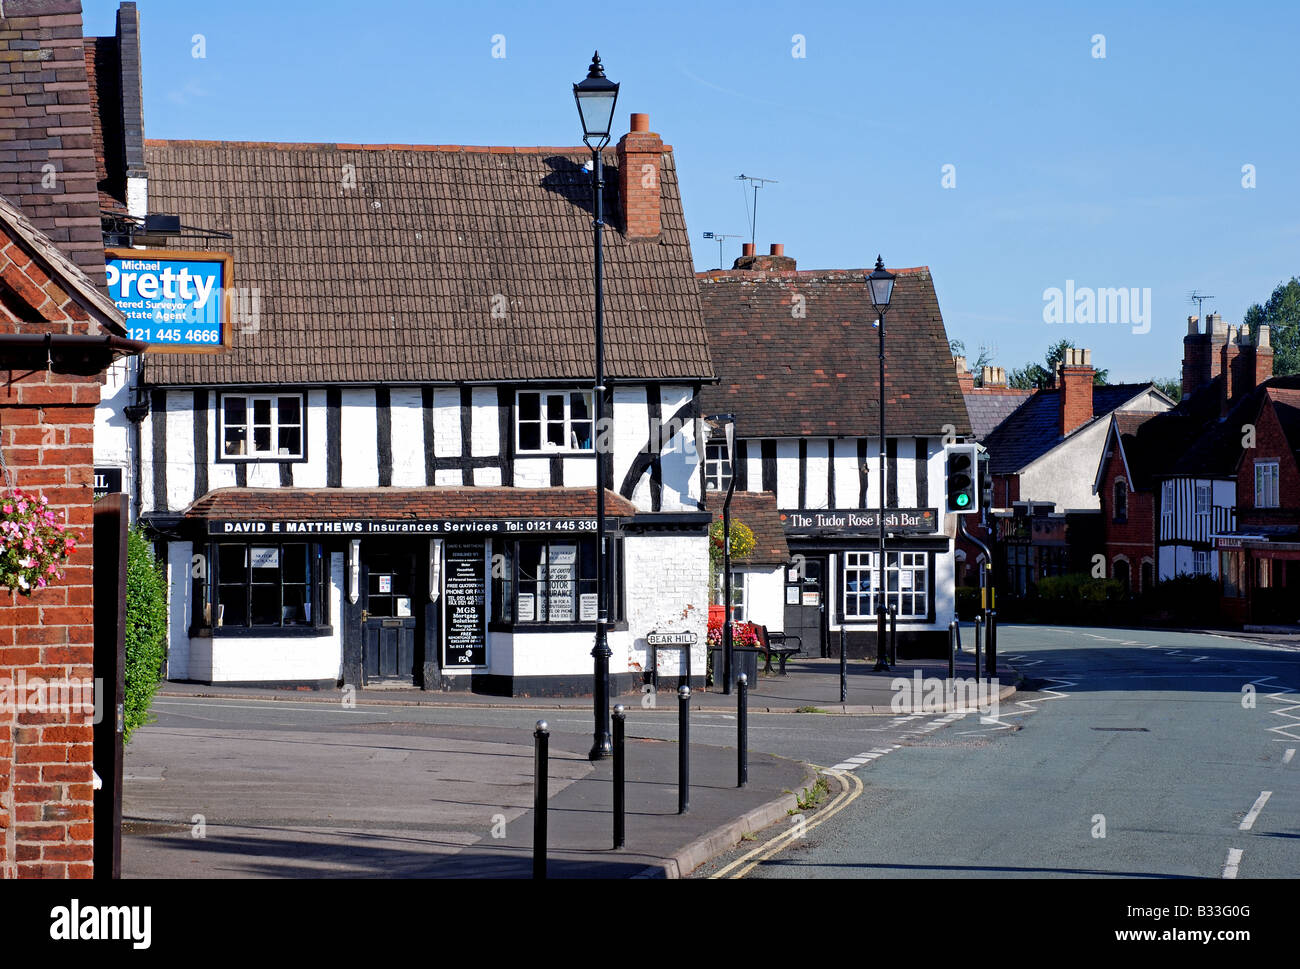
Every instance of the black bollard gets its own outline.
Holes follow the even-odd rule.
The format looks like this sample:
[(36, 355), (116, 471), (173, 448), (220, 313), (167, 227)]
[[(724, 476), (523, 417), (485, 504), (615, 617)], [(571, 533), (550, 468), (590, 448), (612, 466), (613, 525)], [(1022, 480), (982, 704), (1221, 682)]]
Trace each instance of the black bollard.
[(545, 879), (547, 872), (547, 805), (549, 728), (546, 720), (538, 720), (534, 734), (535, 740), (535, 793), (534, 816), (533, 879)]
[(613, 803), (614, 849), (625, 847), (625, 707), (619, 703), (613, 709)]
[(737, 716), (738, 730), (738, 787), (744, 788), (748, 783), (747, 755), (748, 740), (747, 725), (747, 674), (741, 674), (738, 678), (738, 712)]
[(839, 636), (840, 668), (840, 703), (847, 703), (847, 670), (846, 647), (846, 639), (844, 625), (841, 624)]
[(955, 676), (955, 663), (957, 639), (958, 638), (959, 622), (955, 619), (950, 624), (949, 631), (948, 680), (953, 680)]
[(982, 640), (983, 616), (977, 615), (974, 620), (975, 624), (975, 662), (974, 666), (975, 678), (975, 684), (978, 689), (980, 679), (980, 671), (982, 655)]
[(678, 691), (679, 705), (679, 815), (689, 812), (689, 716), (691, 692), (689, 686), (681, 686)]
[(889, 639), (890, 661), (892, 666), (897, 666), (897, 637), (896, 633), (897, 607), (891, 604), (889, 607)]
[(997, 623), (997, 618), (996, 610), (990, 609), (988, 613), (988, 634), (986, 648), (986, 678), (991, 679), (996, 676)]

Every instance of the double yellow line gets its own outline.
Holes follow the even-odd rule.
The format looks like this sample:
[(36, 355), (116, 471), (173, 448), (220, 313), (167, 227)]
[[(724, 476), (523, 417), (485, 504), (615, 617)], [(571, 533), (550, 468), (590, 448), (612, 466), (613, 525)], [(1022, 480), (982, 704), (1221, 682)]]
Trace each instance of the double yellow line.
[(864, 783), (854, 773), (828, 769), (823, 772), (834, 777), (840, 782), (841, 791), (826, 806), (817, 812), (814, 819), (793, 826), (770, 841), (750, 851), (710, 876), (711, 879), (728, 878), (739, 879), (744, 877), (759, 864), (771, 858), (798, 839), (806, 835), (807, 831), (828, 820), (861, 795)]

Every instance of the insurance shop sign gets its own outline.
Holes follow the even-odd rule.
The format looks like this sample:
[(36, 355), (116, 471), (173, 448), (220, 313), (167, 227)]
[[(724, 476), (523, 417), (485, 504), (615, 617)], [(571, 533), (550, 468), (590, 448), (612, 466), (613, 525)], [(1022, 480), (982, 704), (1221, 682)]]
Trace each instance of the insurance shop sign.
[(124, 249), (107, 251), (106, 278), (109, 295), (125, 317), (130, 338), (147, 343), (155, 350), (178, 349), (187, 352), (218, 349), (226, 343), (231, 287), (231, 257), (227, 253)]

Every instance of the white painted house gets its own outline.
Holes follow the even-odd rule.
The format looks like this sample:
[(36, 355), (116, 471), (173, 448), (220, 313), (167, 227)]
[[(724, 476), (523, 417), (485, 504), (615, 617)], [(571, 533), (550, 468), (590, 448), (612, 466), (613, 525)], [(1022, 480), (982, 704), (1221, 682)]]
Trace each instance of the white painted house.
[[(175, 246), (230, 252), (234, 285), (256, 290), (256, 310), (227, 323), (223, 345), (211, 352), (151, 352), (143, 364), (139, 509), (166, 552), (171, 592), (169, 678), (213, 683), (407, 685), (519, 695), (589, 694), (596, 618), (596, 461), (606, 462), (611, 678), (616, 693), (639, 689), (649, 664), (646, 636), (653, 631), (695, 633), (692, 671), (702, 684), (708, 592), (699, 392), (713, 376), (670, 148), (635, 114), (633, 130), (606, 156), (605, 238), (606, 426), (594, 422), (592, 191), (586, 150), (147, 142), (150, 206), (220, 238), (179, 237)], [(664, 655), (660, 674), (680, 677), (684, 658)]]

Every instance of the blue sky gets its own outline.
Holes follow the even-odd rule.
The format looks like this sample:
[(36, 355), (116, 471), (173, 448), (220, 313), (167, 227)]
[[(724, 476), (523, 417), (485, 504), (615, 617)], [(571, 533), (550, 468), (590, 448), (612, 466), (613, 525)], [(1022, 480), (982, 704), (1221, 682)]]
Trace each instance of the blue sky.
[[(750, 233), (740, 172), (779, 180), (759, 191), (758, 246), (781, 241), (803, 269), (871, 266), (878, 251), (893, 266), (930, 265), (950, 338), (996, 347), (996, 363), (1018, 367), (1062, 337), (1093, 349), (1093, 360), (1117, 381), (1177, 376), (1192, 289), (1217, 297), (1204, 305), (1232, 322), (1300, 269), (1300, 128), (1295, 122), (1300, 4), (1096, 3), (1058, 10), (1058, 4), (932, 3), (921, 5), (627, 3), (585, 4), (318, 0), (140, 0), (147, 137), (292, 141), (564, 145), (582, 140), (571, 91), (598, 46), (610, 77), (621, 83), (616, 134), (638, 110), (675, 150), (697, 270), (716, 267), (719, 249), (702, 232)], [(1045, 289), (1150, 289), (1149, 323), (1044, 323)], [(112, 34), (116, 0), (83, 0), (87, 34)], [(738, 239), (726, 241), (726, 265), (740, 252)], [(955, 187), (943, 187), (944, 165), (954, 165)], [(1243, 188), (1245, 165), (1254, 166), (1255, 188)], [(494, 35), (503, 35), (505, 57), (493, 57)], [(193, 57), (195, 34), (203, 34), (204, 58)]]

